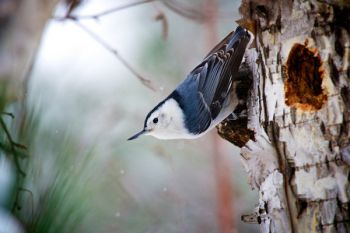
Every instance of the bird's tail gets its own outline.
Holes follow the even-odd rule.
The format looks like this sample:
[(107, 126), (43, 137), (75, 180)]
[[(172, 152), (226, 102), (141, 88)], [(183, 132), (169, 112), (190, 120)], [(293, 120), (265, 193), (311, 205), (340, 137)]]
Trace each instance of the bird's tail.
[[(210, 56), (211, 55), (219, 51), (220, 50), (222, 50), (226, 52), (233, 48), (238, 45), (235, 44), (243, 40), (243, 47), (248, 47), (252, 42), (254, 38), (253, 34), (247, 30), (239, 26), (238, 26), (235, 31), (230, 33), (219, 43), (208, 53), (204, 60)], [(247, 43), (247, 44), (244, 43), (248, 42)]]
[(243, 43), (243, 46), (245, 50), (250, 44), (253, 41), (254, 37), (252, 33), (251, 33), (247, 30), (239, 26), (238, 26), (229, 40), (226, 47), (226, 52), (231, 49), (234, 48), (234, 50), (237, 45), (238, 47), (238, 43)]
[(229, 60), (228, 67), (230, 67), (232, 78), (237, 74), (242, 61), (244, 56), (244, 54), (247, 48), (252, 41), (254, 37), (252, 33), (251, 33), (247, 30), (239, 26), (238, 26), (235, 31), (226, 43), (225, 42), (226, 46), (225, 49), (226, 53), (230, 54), (230, 58)]

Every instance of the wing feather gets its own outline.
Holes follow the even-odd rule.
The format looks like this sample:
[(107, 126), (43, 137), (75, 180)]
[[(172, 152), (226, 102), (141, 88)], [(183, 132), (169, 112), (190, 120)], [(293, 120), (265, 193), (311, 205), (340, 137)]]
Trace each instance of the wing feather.
[(232, 83), (232, 75), (237, 72), (242, 60), (246, 48), (250, 40), (250, 36), (248, 32), (242, 28), (238, 27), (233, 35), (230, 33), (218, 46), (214, 48), (213, 53), (208, 55), (204, 61), (195, 69), (199, 74), (198, 80), (199, 78), (198, 92), (202, 93), (204, 99), (210, 110), (211, 119), (215, 119), (218, 115), (225, 100), (231, 89)]
[[(188, 76), (183, 83), (178, 86), (175, 93), (179, 93), (178, 100), (185, 114), (186, 118), (185, 120), (186, 126), (191, 132), (198, 134), (203, 132), (208, 129), (213, 119), (217, 117), (221, 110), (224, 102), (231, 90), (232, 82), (232, 77), (237, 73), (243, 57), (246, 48), (250, 40), (250, 34), (244, 29), (240, 27), (237, 27), (236, 32), (232, 32), (221, 41), (205, 58)], [(198, 91), (196, 93), (187, 91), (194, 89)]]

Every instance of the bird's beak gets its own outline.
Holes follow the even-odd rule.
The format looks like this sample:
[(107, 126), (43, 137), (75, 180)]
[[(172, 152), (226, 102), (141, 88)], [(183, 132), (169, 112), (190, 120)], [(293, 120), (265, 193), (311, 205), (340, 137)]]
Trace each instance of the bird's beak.
[(131, 137), (126, 140), (133, 140), (137, 138), (141, 135), (147, 133), (145, 132), (149, 132), (147, 130), (143, 129), (143, 130), (137, 133)]

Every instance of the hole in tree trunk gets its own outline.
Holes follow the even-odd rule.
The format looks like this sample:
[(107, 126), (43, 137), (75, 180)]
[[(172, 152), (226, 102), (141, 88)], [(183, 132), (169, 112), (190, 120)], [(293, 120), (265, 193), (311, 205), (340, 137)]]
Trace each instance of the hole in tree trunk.
[(289, 54), (286, 66), (287, 66), (287, 78), (285, 82), (285, 89), (286, 105), (297, 108), (305, 111), (320, 110), (327, 99), (326, 91), (323, 89), (322, 84), (324, 74), (324, 70), (322, 66), (322, 62), (317, 52), (309, 49), (304, 45), (300, 44), (295, 44), (292, 48)]

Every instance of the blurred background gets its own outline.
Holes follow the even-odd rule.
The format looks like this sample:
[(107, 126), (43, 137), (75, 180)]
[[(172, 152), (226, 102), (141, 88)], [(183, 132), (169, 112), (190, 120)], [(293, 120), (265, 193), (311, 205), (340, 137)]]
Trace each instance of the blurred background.
[[(153, 1), (109, 0), (84, 0), (73, 2), (60, 2), (55, 8), (52, 19), (46, 23), (34, 60), (24, 81), (24, 91), (22, 96), (17, 98), (16, 90), (9, 91), (5, 82), (1, 82), (1, 91), (0, 197), (0, 233), (35, 232), (57, 232), (180, 233), (197, 233), (258, 232), (257, 226), (241, 223), (241, 214), (251, 213), (256, 203), (258, 193), (250, 188), (243, 166), (240, 162), (239, 149), (219, 137), (215, 130), (199, 139), (162, 141), (149, 137), (142, 137), (134, 141), (125, 140), (142, 128), (145, 115), (157, 103), (169, 94), (204, 57), (216, 43), (237, 26), (239, 0)], [(10, 63), (17, 62), (7, 57)], [(140, 78), (151, 80), (142, 82)]]

